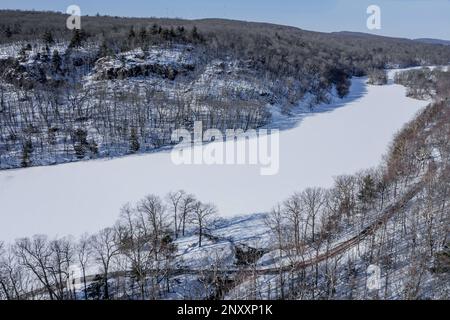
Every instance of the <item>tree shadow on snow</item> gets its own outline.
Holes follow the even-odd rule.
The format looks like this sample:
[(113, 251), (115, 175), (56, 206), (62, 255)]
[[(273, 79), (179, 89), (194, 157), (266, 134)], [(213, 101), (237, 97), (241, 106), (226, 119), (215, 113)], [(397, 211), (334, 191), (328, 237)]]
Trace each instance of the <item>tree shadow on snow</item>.
[(300, 124), (305, 118), (323, 113), (327, 113), (332, 112), (351, 103), (360, 99), (368, 92), (367, 87), (367, 77), (352, 77), (352, 83), (349, 94), (345, 97), (341, 99), (333, 96), (333, 101), (330, 103), (324, 103), (317, 105), (312, 108), (306, 105), (304, 101), (300, 102), (298, 105), (291, 109), (289, 114), (283, 114), (278, 110), (273, 110), (272, 120), (271, 123), (264, 127), (264, 129), (277, 129), (281, 131), (292, 129), (300, 125)]

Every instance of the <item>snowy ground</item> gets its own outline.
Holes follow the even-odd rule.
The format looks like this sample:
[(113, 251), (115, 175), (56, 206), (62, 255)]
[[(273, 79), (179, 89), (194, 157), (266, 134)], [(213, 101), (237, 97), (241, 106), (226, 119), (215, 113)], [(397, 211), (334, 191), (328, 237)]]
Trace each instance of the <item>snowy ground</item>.
[(64, 236), (70, 234), (77, 236), (85, 232), (95, 232), (104, 227), (113, 225), (118, 216), (120, 207), (127, 202), (134, 202), (151, 193), (163, 196), (170, 191), (182, 189), (194, 194), (203, 201), (216, 203), (222, 216), (231, 216), (267, 211), (294, 192), (313, 186), (330, 187), (334, 176), (353, 173), (359, 170), (378, 165), (395, 133), (421, 109), (427, 102), (406, 98), (406, 88), (398, 85), (367, 86), (364, 78), (355, 78), (349, 97), (337, 103), (320, 107), (313, 113), (308, 113), (305, 108), (299, 107), (294, 116), (296, 125), (282, 116), (276, 117), (277, 125), (284, 130), (280, 134), (280, 172), (275, 176), (260, 176), (260, 167), (253, 165), (222, 166), (190, 165), (176, 166), (171, 160), (170, 152), (166, 151), (151, 154), (114, 159), (74, 163), (50, 167), (39, 167), (0, 172), (0, 240), (10, 241), (18, 237), (43, 234)]

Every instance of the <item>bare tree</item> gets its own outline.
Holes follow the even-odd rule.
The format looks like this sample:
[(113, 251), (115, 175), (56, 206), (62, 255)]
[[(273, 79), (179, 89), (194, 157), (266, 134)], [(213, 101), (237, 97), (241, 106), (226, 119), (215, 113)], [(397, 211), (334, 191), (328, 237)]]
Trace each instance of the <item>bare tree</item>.
[(83, 287), (84, 297), (85, 300), (88, 300), (87, 286), (86, 275), (87, 268), (90, 261), (90, 259), (92, 255), (92, 248), (90, 242), (89, 236), (85, 234), (80, 239), (76, 247), (78, 262), (81, 268), (82, 274)]
[(311, 229), (311, 239), (313, 243), (315, 240), (316, 226), (318, 215), (319, 215), (324, 203), (324, 198), (325, 190), (318, 188), (307, 188), (301, 195), (301, 199), (304, 207), (306, 211), (308, 217), (307, 222)]
[(116, 231), (112, 228), (105, 228), (95, 235), (91, 237), (91, 242), (94, 255), (97, 261), (101, 263), (103, 276), (104, 286), (104, 299), (110, 299), (109, 286), (108, 281), (111, 264), (112, 259), (119, 253), (119, 248), (117, 239), (117, 235)]
[(276, 248), (280, 251), (278, 252), (282, 258), (282, 251), (285, 245), (286, 235), (284, 231), (286, 227), (285, 220), (282, 209), (280, 204), (274, 208), (266, 218), (265, 221), (266, 226), (269, 228), (275, 237)]
[(2, 249), (0, 243), (0, 300), (4, 299), (9, 300), (17, 300), (26, 298), (26, 294), (29, 293), (29, 285), (31, 281), (27, 275), (27, 273), (24, 269), (19, 263), (13, 251), (12, 245), (5, 248), (5, 245)]
[[(295, 194), (283, 203), (283, 214), (289, 222), (290, 226), (293, 231), (294, 243), (295, 249), (296, 247), (297, 254), (300, 253), (301, 241), (303, 234), (302, 229), (302, 225), (305, 220), (304, 217), (303, 203), (300, 194)], [(306, 224), (304, 224), (303, 228), (306, 228)]]
[(205, 204), (199, 201), (197, 201), (194, 206), (191, 214), (190, 221), (197, 227), (197, 231), (199, 238), (199, 247), (203, 246), (202, 245), (202, 238), (209, 222), (212, 217), (218, 212), (215, 206), (211, 204)]
[(55, 290), (55, 284), (52, 280), (50, 273), (52, 254), (47, 238), (44, 236), (35, 236), (32, 240), (25, 238), (17, 241), (14, 247), (15, 253), (19, 260), (19, 263), (34, 275), (46, 291), (50, 300), (60, 299), (57, 292)]
[(173, 216), (173, 223), (175, 239), (178, 239), (179, 233), (179, 225), (180, 215), (184, 205), (183, 201), (186, 197), (187, 196), (185, 191), (181, 190), (180, 191), (174, 192), (169, 193), (167, 196), (168, 201), (170, 210)]
[(182, 236), (185, 236), (186, 228), (188, 222), (188, 218), (191, 214), (194, 208), (197, 201), (195, 197), (193, 195), (187, 194), (181, 199), (180, 208), (180, 227)]
[(149, 195), (140, 202), (137, 207), (138, 214), (143, 222), (142, 225), (147, 228), (146, 232), (150, 235), (156, 262), (158, 260), (158, 255), (160, 248), (162, 240), (168, 228), (169, 222), (168, 224), (167, 213), (166, 208), (160, 197), (153, 195)]
[(129, 205), (125, 205), (121, 211), (121, 216), (117, 227), (119, 238), (120, 250), (122, 254), (124, 254), (131, 263), (131, 270), (132, 274), (136, 279), (139, 287), (141, 299), (146, 299), (146, 281), (152, 267), (153, 262), (152, 258), (155, 248), (149, 246), (152, 240), (151, 228), (146, 225), (146, 221), (140, 217), (136, 210)]
[(50, 242), (50, 248), (52, 256), (52, 263), (50, 267), (50, 274), (54, 279), (55, 286), (58, 293), (58, 297), (61, 299), (71, 299), (72, 297), (70, 289), (70, 285), (69, 281), (70, 275), (70, 268), (73, 261), (73, 254), (74, 250), (72, 242), (69, 238), (63, 238), (61, 239), (57, 239)]

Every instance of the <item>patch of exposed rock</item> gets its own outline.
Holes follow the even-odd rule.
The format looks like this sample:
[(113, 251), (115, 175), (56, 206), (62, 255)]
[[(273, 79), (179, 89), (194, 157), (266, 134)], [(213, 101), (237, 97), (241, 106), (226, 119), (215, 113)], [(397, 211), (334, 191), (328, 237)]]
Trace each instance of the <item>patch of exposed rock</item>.
[(194, 70), (196, 65), (196, 61), (191, 47), (178, 47), (169, 49), (159, 48), (152, 48), (146, 51), (140, 49), (118, 55), (113, 57), (109, 56), (98, 59), (93, 70), (92, 77), (93, 80), (112, 80), (117, 79), (122, 80), (128, 78), (139, 77), (158, 76), (166, 79), (173, 80), (179, 75), (187, 73)]

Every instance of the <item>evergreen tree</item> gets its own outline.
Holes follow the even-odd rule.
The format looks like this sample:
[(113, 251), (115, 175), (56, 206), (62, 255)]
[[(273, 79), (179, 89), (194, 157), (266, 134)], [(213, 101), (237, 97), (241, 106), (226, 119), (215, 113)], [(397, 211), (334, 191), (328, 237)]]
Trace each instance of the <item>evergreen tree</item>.
[(19, 61), (22, 61), (23, 62), (27, 60), (27, 51), (25, 47), (22, 47), (19, 52), (17, 57)]
[(55, 42), (53, 36), (52, 32), (50, 31), (45, 31), (43, 36), (43, 40), (46, 45), (50, 45), (54, 43)]
[(168, 40), (170, 37), (170, 31), (167, 29), (163, 29), (162, 32), (162, 36), (164, 40)]
[(336, 84), (336, 90), (338, 95), (341, 99), (345, 97), (349, 94), (351, 85), (351, 81), (348, 78), (344, 77), (340, 79), (341, 80), (337, 83)]
[(142, 44), (144, 44), (146, 42), (147, 38), (147, 30), (143, 27), (142, 27), (139, 33), (139, 37)]
[(76, 29), (73, 31), (73, 35), (69, 45), (69, 48), (77, 48), (81, 46), (83, 40), (83, 36), (80, 30)]
[(175, 38), (176, 36), (176, 35), (175, 31), (173, 27), (171, 27), (169, 33), (172, 38)]
[(105, 57), (113, 55), (113, 51), (109, 46), (106, 40), (104, 39), (102, 43), (99, 48), (98, 57), (99, 58)]
[(332, 68), (326, 73), (325, 77), (325, 81), (331, 84), (334, 84), (338, 95), (341, 99), (348, 95), (350, 89), (351, 83), (349, 79), (349, 75), (343, 70), (338, 68)]
[(89, 144), (87, 140), (87, 133), (85, 130), (81, 129), (76, 129), (73, 135), (73, 146), (75, 153), (76, 157), (79, 159), (83, 159), (86, 155), (86, 151), (89, 147)]
[(184, 26), (178, 26), (177, 29), (177, 31), (180, 36), (184, 35), (185, 31), (185, 30)]
[(10, 26), (6, 26), (5, 31), (4, 29), (4, 34), (6, 38), (11, 38), (13, 33), (12, 32)]
[(151, 32), (152, 35), (155, 35), (159, 33), (159, 27), (156, 23), (152, 25)]
[(98, 154), (98, 146), (97, 142), (93, 139), (89, 142), (89, 150), (93, 156), (97, 156)]
[(129, 40), (133, 40), (136, 36), (136, 34), (134, 30), (134, 27), (132, 26), (129, 31), (128, 38)]
[(50, 54), (50, 50), (47, 44), (44, 49), (42, 51), (40, 55), (41, 55), (42, 62), (43, 61), (48, 62), (49, 60)]
[(137, 136), (137, 132), (135, 128), (131, 128), (130, 137), (130, 151), (131, 153), (135, 153), (139, 151), (140, 149), (140, 144)]
[(375, 182), (371, 175), (368, 175), (364, 177), (361, 190), (359, 191), (358, 198), (362, 203), (369, 203), (375, 198), (376, 192), (376, 187)]
[(201, 40), (201, 37), (196, 26), (194, 26), (192, 30), (191, 35), (192, 39), (195, 41)]
[(22, 147), (22, 156), (21, 167), (25, 168), (30, 166), (31, 164), (31, 154), (33, 151), (33, 147), (32, 143), (30, 139), (29, 139), (27, 140), (26, 140)]
[(54, 50), (52, 58), (52, 64), (55, 71), (60, 71), (61, 69), (62, 60), (60, 55), (59, 54), (58, 50)]

